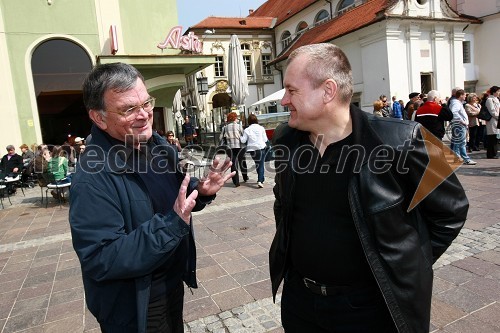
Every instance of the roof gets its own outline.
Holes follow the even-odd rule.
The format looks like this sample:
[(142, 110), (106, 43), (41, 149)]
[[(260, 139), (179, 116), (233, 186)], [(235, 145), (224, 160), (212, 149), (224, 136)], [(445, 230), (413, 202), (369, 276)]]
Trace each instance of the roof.
[(320, 0), (268, 0), (252, 13), (247, 17), (267, 16), (276, 17), (277, 19), (276, 25), (278, 25), (290, 18), (301, 11), (305, 8)]
[[(293, 50), (304, 45), (327, 42), (368, 26), (375, 23), (386, 19), (390, 17), (394, 18), (418, 20), (419, 19), (426, 20), (426, 18), (419, 18), (396, 15), (387, 15), (386, 11), (399, 0), (367, 0), (366, 2), (347, 11), (341, 15), (308, 30), (299, 36), (292, 42), (291, 46), (287, 49), (269, 64), (277, 63), (287, 58)], [(465, 21), (473, 23), (481, 22), (476, 19), (471, 19), (461, 16), (456, 19), (450, 19), (450, 21)]]
[(395, 0), (368, 0), (368, 1), (323, 24), (321, 24), (308, 30), (298, 37), (294, 43), (287, 50), (272, 61), (272, 63), (277, 63), (287, 58), (292, 51), (301, 46), (318, 43), (326, 42), (357, 30), (377, 22), (385, 19), (381, 12), (388, 7), (388, 4)]
[(210, 16), (193, 26), (188, 29), (255, 29), (270, 29), (274, 27), (274, 23), (275, 19), (269, 16), (249, 17), (222, 17)]

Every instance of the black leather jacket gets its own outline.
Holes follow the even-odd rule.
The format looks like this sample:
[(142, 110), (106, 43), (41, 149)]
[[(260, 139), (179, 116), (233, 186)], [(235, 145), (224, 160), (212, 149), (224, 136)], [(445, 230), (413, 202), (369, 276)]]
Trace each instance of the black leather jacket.
[[(408, 212), (409, 205), (429, 161), (429, 155), (422, 139), (421, 125), (415, 122), (389, 118), (375, 117), (351, 105), (354, 144), (363, 152), (358, 168), (351, 176), (348, 189), (349, 203), (357, 232), (368, 262), (399, 332), (429, 332), (433, 272), (432, 265), (445, 251), (458, 234), (465, 221), (468, 209), (468, 201), (464, 191), (456, 176), (452, 174), (446, 179), (412, 210)], [(275, 296), (288, 267), (289, 231), (295, 182), (295, 175), (289, 164), (301, 136), (307, 134), (282, 124), (277, 128), (273, 137), (276, 173), (274, 192), (276, 198), (274, 207), (277, 229), (270, 251), (270, 267), (273, 296)], [(392, 162), (374, 163), (375, 152), (379, 151), (385, 147)], [(437, 158), (443, 157), (440, 150), (432, 150)], [(409, 148), (406, 154), (402, 153), (405, 142)], [(403, 167), (408, 168), (407, 172), (402, 172)]]

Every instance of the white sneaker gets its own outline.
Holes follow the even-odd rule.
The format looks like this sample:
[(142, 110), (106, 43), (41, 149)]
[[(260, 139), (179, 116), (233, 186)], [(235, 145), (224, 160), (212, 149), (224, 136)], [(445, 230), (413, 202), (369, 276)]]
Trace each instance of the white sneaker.
[(257, 186), (260, 188), (263, 188), (264, 186), (262, 182), (257, 182)]
[(472, 160), (467, 160), (469, 161), (465, 161), (464, 164), (469, 165), (475, 165), (478, 163)]

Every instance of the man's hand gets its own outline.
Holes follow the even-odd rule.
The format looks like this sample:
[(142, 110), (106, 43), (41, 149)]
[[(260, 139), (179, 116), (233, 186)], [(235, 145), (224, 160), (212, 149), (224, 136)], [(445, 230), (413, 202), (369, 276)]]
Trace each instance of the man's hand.
[(182, 181), (176, 201), (174, 203), (173, 209), (177, 214), (180, 217), (188, 224), (190, 224), (191, 212), (194, 207), (196, 203), (196, 199), (198, 195), (198, 191), (194, 190), (188, 197), (186, 197), (188, 185), (189, 185), (190, 177), (189, 175), (186, 175), (183, 181)]
[(213, 161), (208, 174), (204, 178), (200, 179), (197, 189), (200, 194), (206, 196), (213, 195), (218, 192), (227, 180), (233, 177), (236, 173), (236, 171), (230, 173), (226, 175), (224, 175), (226, 171), (230, 168), (232, 164), (231, 159), (227, 158), (222, 162), (217, 156)]

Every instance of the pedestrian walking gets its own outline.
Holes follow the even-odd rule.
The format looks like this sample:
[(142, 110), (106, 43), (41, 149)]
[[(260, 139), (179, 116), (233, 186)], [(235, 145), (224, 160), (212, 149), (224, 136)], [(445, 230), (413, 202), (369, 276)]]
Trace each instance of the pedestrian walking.
[(241, 137), (244, 135), (242, 126), (238, 119), (237, 113), (233, 111), (227, 114), (227, 125), (223, 127), (219, 139), (226, 148), (227, 146), (227, 152), (232, 162), (231, 171), (235, 172), (235, 176), (231, 178), (235, 187), (240, 187), (240, 182), (238, 168), (239, 167), (244, 182), (248, 182), (247, 167), (245, 157), (245, 150), (244, 146), (241, 142)]
[(265, 179), (264, 175), (265, 153), (266, 144), (268, 140), (264, 127), (258, 124), (258, 120), (255, 114), (251, 114), (248, 118), (248, 122), (249, 126), (245, 129), (242, 137), (241, 138), (241, 143), (247, 143), (246, 152), (248, 152), (254, 161), (256, 167), (258, 178), (257, 184), (258, 188), (263, 188)]

